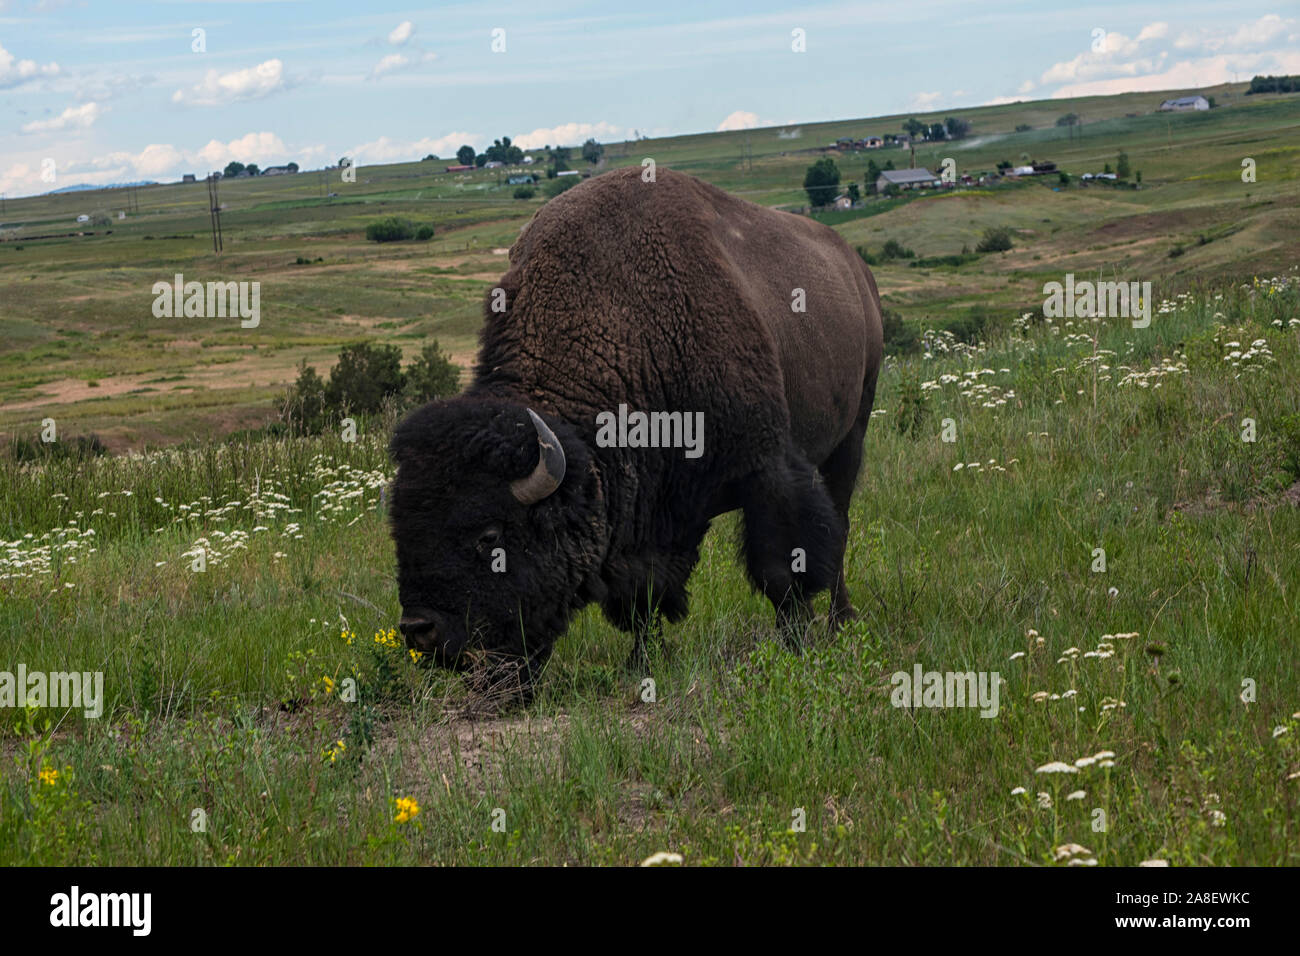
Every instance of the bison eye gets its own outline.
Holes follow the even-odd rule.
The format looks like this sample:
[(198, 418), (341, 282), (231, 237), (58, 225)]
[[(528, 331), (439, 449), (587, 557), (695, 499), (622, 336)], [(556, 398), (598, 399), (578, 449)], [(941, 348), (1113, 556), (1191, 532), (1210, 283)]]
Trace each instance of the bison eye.
[(502, 531), (500, 525), (490, 525), (481, 532), (477, 540), (476, 546), (479, 551), (495, 546), (500, 539)]

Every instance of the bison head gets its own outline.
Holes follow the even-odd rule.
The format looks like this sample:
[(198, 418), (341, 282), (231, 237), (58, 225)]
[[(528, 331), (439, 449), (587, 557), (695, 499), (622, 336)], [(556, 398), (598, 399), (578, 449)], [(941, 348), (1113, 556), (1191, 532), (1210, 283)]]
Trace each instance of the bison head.
[(602, 550), (598, 484), (585, 446), (571, 427), (556, 418), (551, 425), (523, 405), (465, 396), (425, 406), (409, 415), (396, 429), (390, 450), (399, 467), (392, 487), (391, 522), (397, 553), (402, 632), (408, 647), (426, 654), (438, 665), (463, 670), (478, 662), (477, 672), (517, 674), (526, 692), (573, 613), (590, 599)]

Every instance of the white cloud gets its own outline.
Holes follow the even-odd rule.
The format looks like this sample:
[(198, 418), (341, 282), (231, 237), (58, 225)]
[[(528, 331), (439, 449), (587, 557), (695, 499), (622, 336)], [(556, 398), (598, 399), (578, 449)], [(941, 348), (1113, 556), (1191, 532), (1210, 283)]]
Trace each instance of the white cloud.
[(399, 53), (388, 54), (381, 58), (372, 70), (368, 78), (373, 80), (385, 75), (401, 72), (411, 69), (423, 63), (431, 62), (436, 59), (437, 55), (430, 52), (424, 52), (418, 56)]
[(761, 121), (757, 114), (749, 111), (737, 110), (729, 114), (716, 128), (717, 132), (751, 129), (764, 125), (771, 125)]
[(578, 145), (590, 138), (603, 142), (630, 138), (630, 129), (601, 121), (596, 123), (568, 123), (549, 128), (538, 128), (520, 135), (512, 141), (522, 149), (535, 149), (545, 145)]
[(414, 34), (415, 30), (414, 26), (411, 21), (407, 20), (401, 23), (393, 30), (388, 35), (388, 43), (399, 46), (407, 43)]
[(56, 131), (72, 128), (86, 128), (92, 125), (99, 116), (100, 108), (96, 102), (89, 102), (80, 106), (67, 108), (58, 116), (48, 120), (40, 120), (27, 123), (21, 127), (23, 133), (45, 132)]
[(913, 95), (910, 101), (910, 108), (920, 111), (927, 111), (933, 108), (942, 97), (941, 92), (936, 91), (934, 92), (918, 92)]
[(396, 140), (383, 136), (376, 140), (355, 146), (346, 153), (360, 163), (377, 163), (395, 161), (413, 161), (431, 153), (443, 158), (454, 157), (456, 151), (461, 145), (469, 144), (478, 151), (480, 144), (487, 143), (484, 135), (461, 132), (453, 132), (442, 137), (436, 138), (427, 137), (412, 141)]
[(1027, 94), (1035, 88), (1036, 84), (1033, 80), (1025, 80), (1018, 88), (1018, 92), (1021, 94)]
[(289, 152), (286, 146), (274, 133), (265, 131), (250, 133), (225, 143), (214, 139), (196, 152), (187, 155), (191, 162), (202, 162), (210, 169), (220, 169), (233, 160), (245, 163), (254, 162), (262, 166), (279, 164), (281, 158)]
[(220, 74), (215, 70), (209, 70), (202, 82), (188, 90), (177, 90), (172, 97), (173, 102), (201, 106), (217, 106), (242, 101), (259, 99), (289, 87), (284, 75), (282, 62), (278, 59), (271, 59), (251, 68)]
[[(1059, 97), (1195, 87), (1233, 81), (1234, 74), (1254, 71), (1281, 71), (1281, 64), (1291, 58), (1290, 50), (1281, 46), (1293, 47), (1300, 38), (1300, 20), (1269, 14), (1230, 31), (1205, 29), (1183, 31), (1171, 39), (1170, 24), (1159, 20), (1145, 25), (1134, 39), (1118, 33), (1107, 33), (1103, 51), (1081, 53), (1070, 60), (1058, 62), (1042, 73), (1041, 84), (1066, 84), (1052, 94)], [(1184, 55), (1200, 53), (1204, 56), (1170, 63), (1171, 49)], [(1231, 61), (1210, 54), (1236, 54)], [(1270, 44), (1280, 48), (1269, 51)]]
[(60, 69), (56, 61), (41, 65), (30, 59), (19, 60), (0, 44), (0, 89), (15, 87), (32, 79), (59, 74)]
[(1189, 89), (1234, 82), (1235, 74), (1246, 75), (1278, 73), (1289, 74), (1300, 72), (1300, 51), (1281, 51), (1280, 52), (1245, 55), (1219, 55), (1179, 61), (1157, 72), (1139, 75), (1086, 81), (1061, 87), (1052, 94), (1053, 98), (1064, 98), (1130, 92), (1146, 92)]

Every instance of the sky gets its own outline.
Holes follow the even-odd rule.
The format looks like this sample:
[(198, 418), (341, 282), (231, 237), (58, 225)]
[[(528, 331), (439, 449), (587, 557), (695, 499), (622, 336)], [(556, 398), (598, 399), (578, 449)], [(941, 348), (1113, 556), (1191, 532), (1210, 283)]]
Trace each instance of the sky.
[(138, 2), (134, 0), (0, 0), (0, 192), (12, 198), (73, 184), (175, 179), (239, 162), (319, 168), (347, 154), (360, 165), (452, 156), (463, 143), (481, 149), (503, 134), (530, 147), (802, 123), (1070, 96), (1208, 86), (1261, 74), (1300, 74), (1300, 5), (1294, 0), (1187, 0), (1179, 3), (1099, 0), (836, 2), (664, 0), (636, 4), (619, 0), (438, 3), (420, 6), (374, 0), (260, 0)]

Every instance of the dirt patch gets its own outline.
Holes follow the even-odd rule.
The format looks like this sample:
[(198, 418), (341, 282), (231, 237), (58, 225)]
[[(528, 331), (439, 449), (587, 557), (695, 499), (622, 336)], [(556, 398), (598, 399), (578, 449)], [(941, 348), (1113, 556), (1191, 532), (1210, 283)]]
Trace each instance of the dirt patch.
[(1243, 503), (1226, 501), (1219, 497), (1216, 492), (1210, 492), (1197, 499), (1189, 499), (1171, 505), (1171, 511), (1194, 517), (1204, 516), (1220, 510), (1244, 514), (1272, 510), (1279, 507), (1300, 507), (1300, 481), (1297, 481), (1278, 495), (1268, 496), (1256, 496)]

